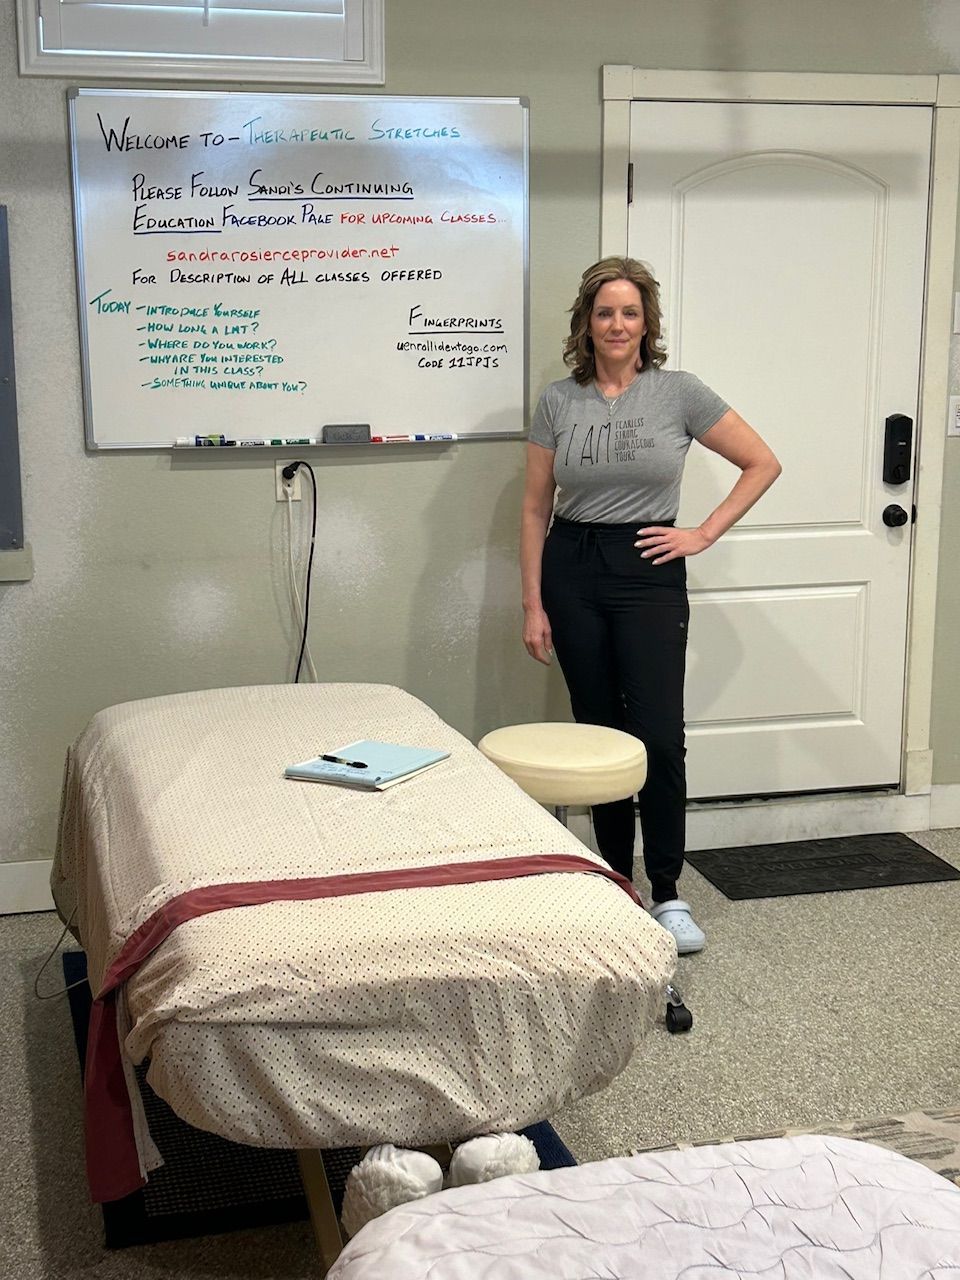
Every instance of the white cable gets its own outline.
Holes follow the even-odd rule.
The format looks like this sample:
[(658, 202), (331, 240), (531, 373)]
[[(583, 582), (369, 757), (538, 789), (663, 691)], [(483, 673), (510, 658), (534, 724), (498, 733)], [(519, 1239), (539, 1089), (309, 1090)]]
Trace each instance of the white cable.
[[(289, 579), (296, 606), (296, 613), (299, 623), (300, 635), (302, 635), (305, 619), (303, 606), (298, 588), (293, 553), (292, 494), (290, 486), (284, 486), (284, 491), (286, 502)], [(306, 660), (306, 665), (314, 683), (318, 683), (318, 676), (310, 652), (308, 643), (305, 648), (304, 656)]]
[(69, 990), (86, 984), (87, 979), (85, 978), (49, 993), (41, 993), (39, 989), (39, 981), (47, 966), (55, 956), (73, 922), (77, 910), (75, 906), (68, 919), (59, 938), (44, 960), (34, 979), (34, 993), (37, 999), (44, 1000), (56, 999), (65, 995)]

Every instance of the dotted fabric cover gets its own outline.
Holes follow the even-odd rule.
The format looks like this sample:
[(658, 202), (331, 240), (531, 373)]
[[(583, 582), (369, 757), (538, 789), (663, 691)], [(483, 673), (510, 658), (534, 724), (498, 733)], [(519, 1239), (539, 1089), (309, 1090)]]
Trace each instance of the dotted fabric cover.
[[(587, 874), (551, 874), (524, 879), (235, 908), (194, 919), (175, 930), (126, 985), (127, 1053), (135, 1063), (150, 1058), (150, 1085), (188, 1122), (236, 1141), (266, 1146), (340, 1146), (387, 1140), (410, 1145), (517, 1127), (551, 1116), (565, 1102), (603, 1087), (622, 1070), (657, 1014), (676, 959), (673, 940), (610, 881)], [(423, 703), (391, 685), (331, 684), (236, 688), (167, 696), (116, 706), (99, 713), (69, 752), (52, 888), (62, 917), (74, 910), (94, 992), (125, 938), (164, 903), (190, 889), (227, 882), (281, 879), (543, 853), (568, 853), (598, 859)], [(366, 737), (450, 750), (451, 758), (420, 776), (376, 794), (282, 778), (283, 766)]]

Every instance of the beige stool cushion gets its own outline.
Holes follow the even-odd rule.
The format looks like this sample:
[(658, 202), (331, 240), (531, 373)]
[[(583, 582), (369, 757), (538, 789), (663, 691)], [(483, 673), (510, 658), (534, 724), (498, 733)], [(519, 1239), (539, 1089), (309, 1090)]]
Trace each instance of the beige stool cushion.
[(509, 725), (488, 733), (478, 743), (479, 750), (495, 763), (527, 793), (544, 805), (591, 805), (629, 797), (640, 789), (646, 779), (646, 754), (643, 742), (626, 732), (595, 725), (558, 722)]

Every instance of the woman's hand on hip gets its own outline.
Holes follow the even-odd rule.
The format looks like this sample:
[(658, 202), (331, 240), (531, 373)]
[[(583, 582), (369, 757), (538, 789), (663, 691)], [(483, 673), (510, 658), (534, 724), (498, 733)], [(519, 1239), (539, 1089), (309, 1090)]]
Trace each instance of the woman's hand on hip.
[(526, 609), (524, 615), (523, 642), (529, 655), (541, 663), (550, 664), (552, 656), (552, 632), (548, 617), (543, 609), (539, 607)]
[(655, 566), (678, 558), (693, 556), (707, 549), (712, 544), (700, 528), (679, 528), (671, 526), (649, 526), (638, 530), (638, 538), (634, 545), (641, 550), (641, 556), (652, 561)]

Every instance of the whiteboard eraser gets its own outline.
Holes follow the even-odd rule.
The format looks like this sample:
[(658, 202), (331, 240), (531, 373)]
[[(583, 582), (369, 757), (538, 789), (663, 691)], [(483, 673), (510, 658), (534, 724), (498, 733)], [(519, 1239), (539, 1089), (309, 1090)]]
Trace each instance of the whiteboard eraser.
[(335, 443), (344, 444), (367, 443), (371, 442), (371, 431), (370, 424), (354, 423), (356, 424), (325, 424), (322, 428), (321, 439), (322, 443)]

